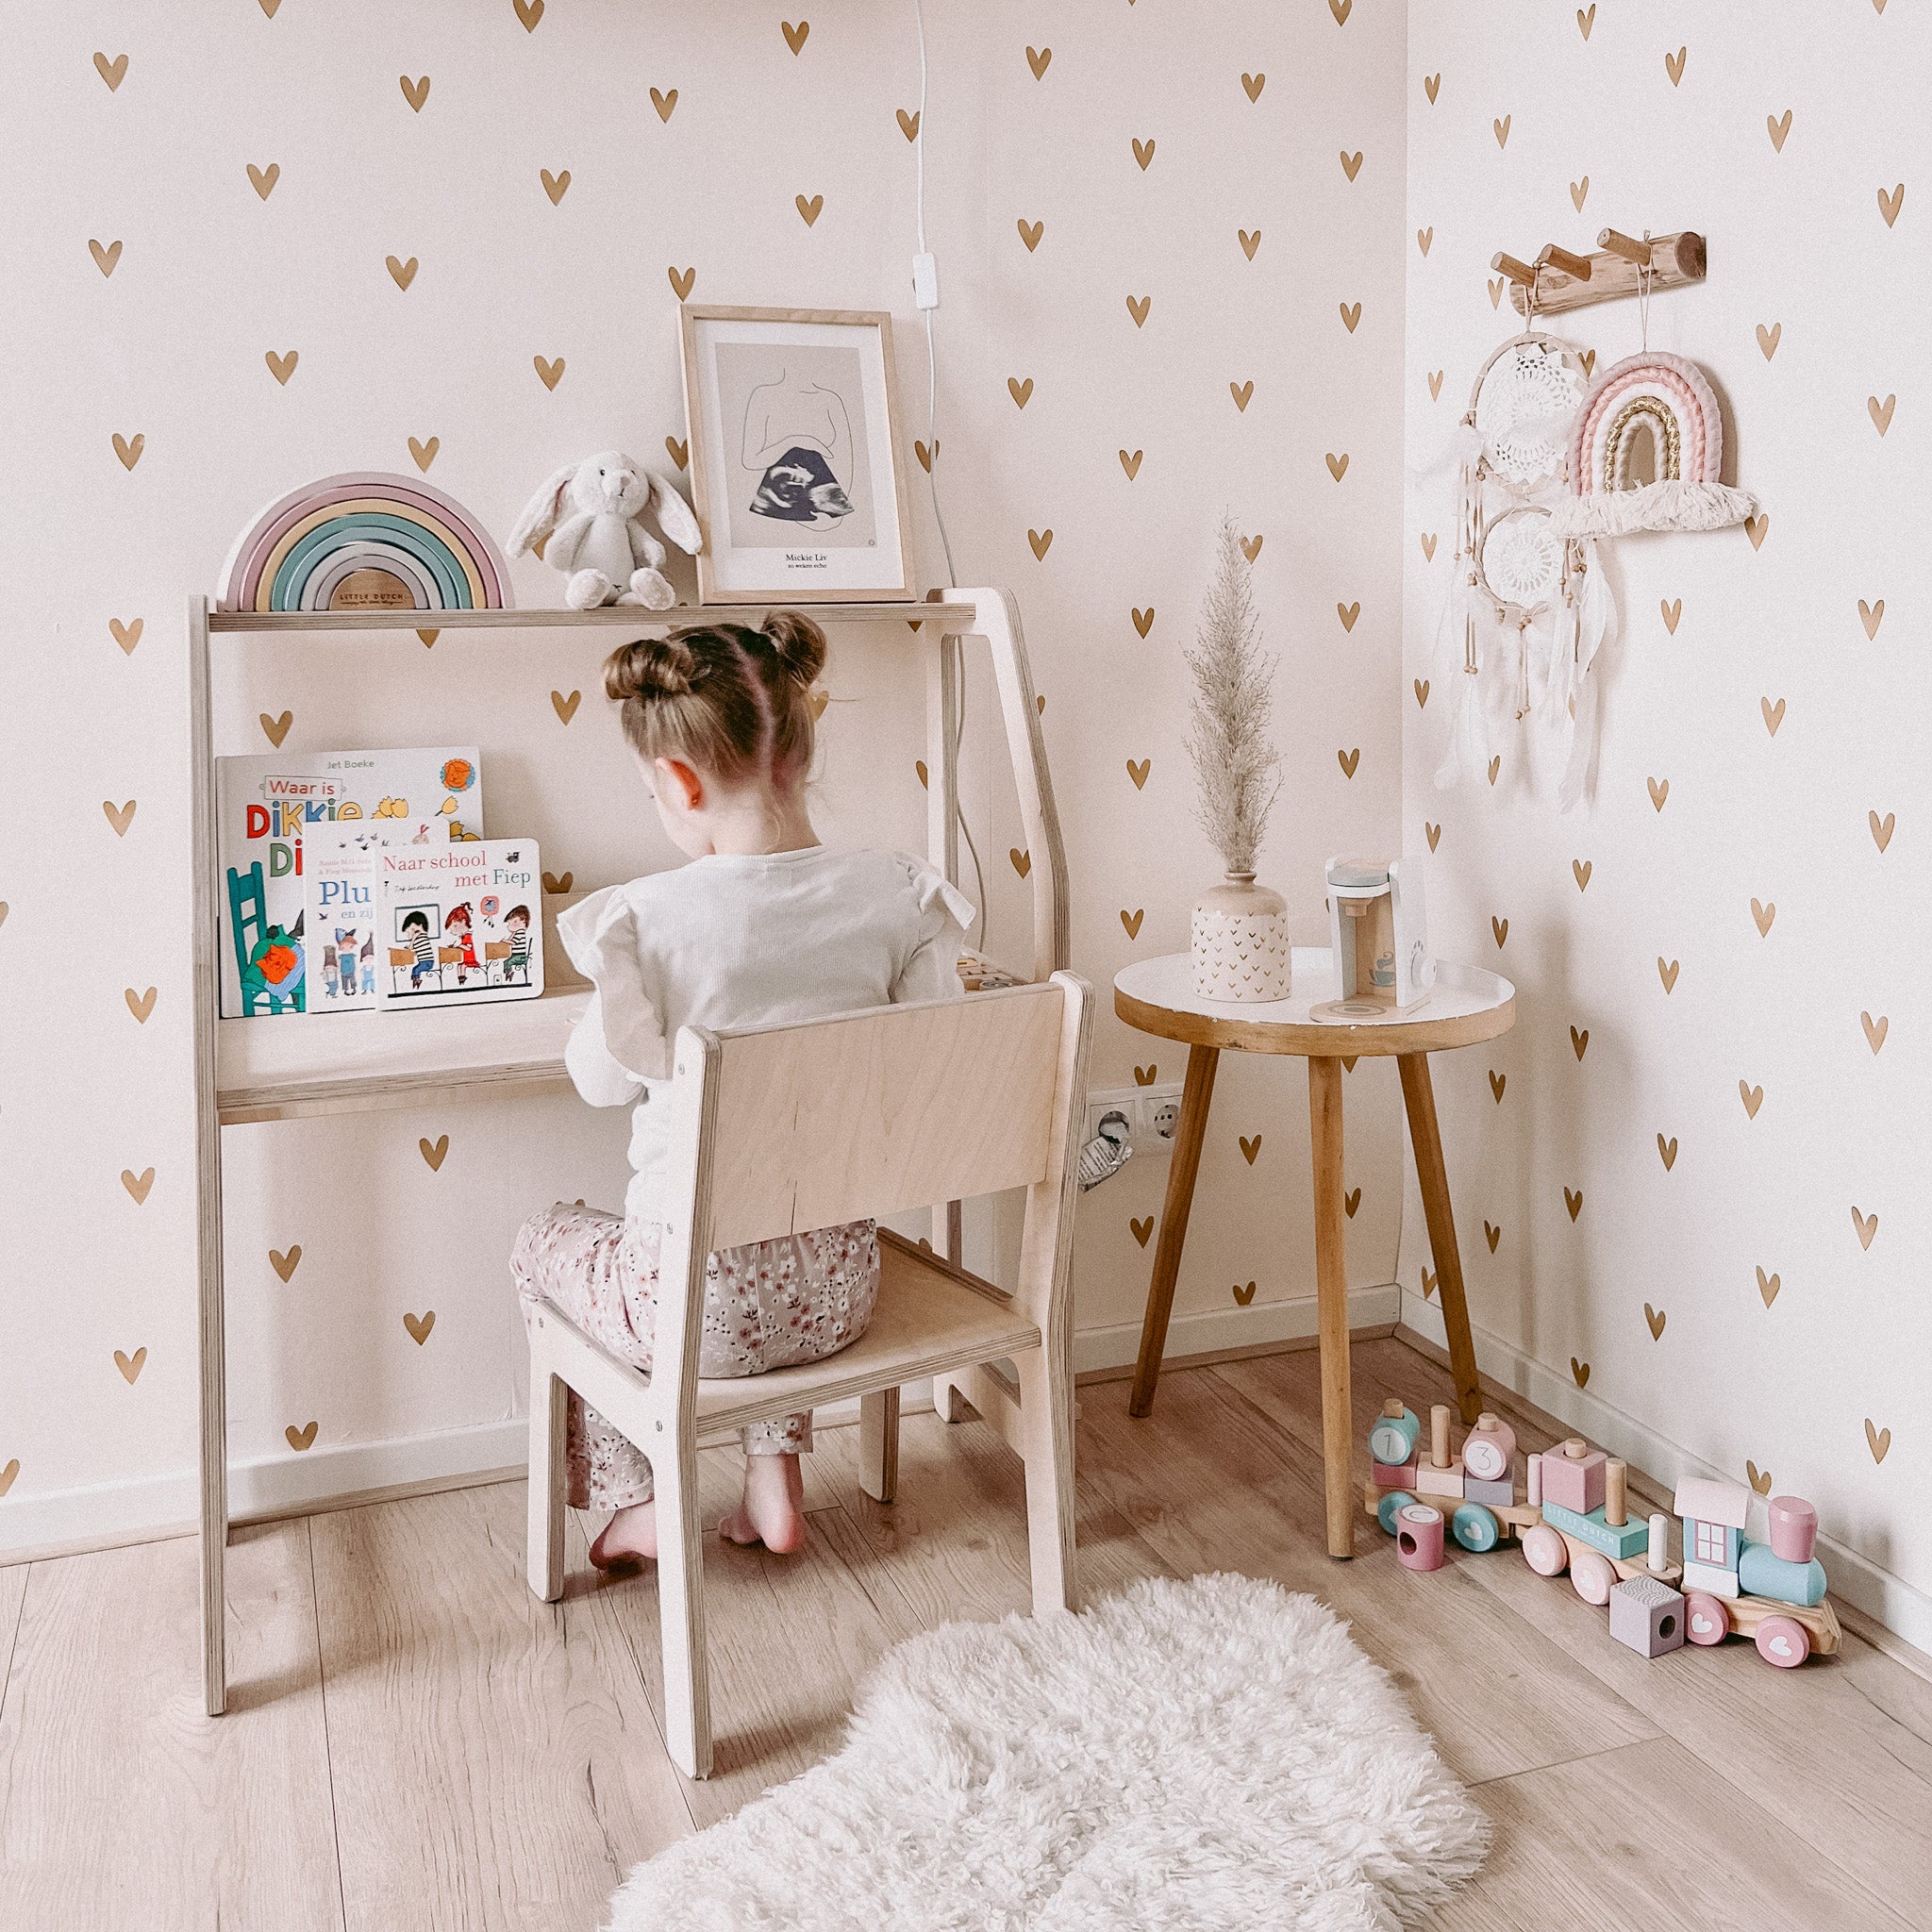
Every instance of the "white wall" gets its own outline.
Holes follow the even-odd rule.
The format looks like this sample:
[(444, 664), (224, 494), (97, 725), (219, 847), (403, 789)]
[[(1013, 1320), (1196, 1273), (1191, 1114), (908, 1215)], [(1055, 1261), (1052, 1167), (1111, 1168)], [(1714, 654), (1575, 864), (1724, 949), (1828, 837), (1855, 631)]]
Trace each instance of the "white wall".
[[(1417, 470), (1444, 446), (1482, 360), (1513, 325), (1486, 292), (1494, 250), (1530, 258), (1546, 241), (1587, 251), (1600, 228), (1707, 233), (1708, 282), (1653, 300), (1650, 344), (1699, 361), (1723, 398), (1736, 479), (1761, 498), (1768, 529), (1632, 539), (1613, 547), (1624, 623), (1609, 662), (1595, 804), (1564, 818), (1526, 794), (1519, 748), (1505, 741), (1498, 784), (1437, 792), (1444, 705), (1418, 706), (1407, 678), (1450, 679), (1431, 652), (1454, 548), (1453, 481), (1419, 477), (1408, 495), (1404, 827), (1411, 846), (1440, 824), (1429, 892), (1441, 949), (1492, 964), (1519, 985), (1519, 1024), (1490, 1051), (1454, 1055), (1437, 1074), (1473, 1307), (1487, 1364), (1659, 1472), (1705, 1467), (1814, 1498), (1851, 1595), (1932, 1644), (1932, 1534), (1910, 1503), (1932, 1476), (1926, 1427), (1932, 1307), (1925, 1295), (1928, 1044), (1918, 967), (1927, 950), (1926, 605), (1924, 330), (1932, 270), (1924, 238), (1929, 127), (1909, 79), (1932, 60), (1932, 26), (1920, 8), (1849, 0), (1701, 8), (1634, 0), (1598, 8), (1586, 41), (1574, 8), (1488, 4), (1415, 5), (1409, 25), (1407, 441)], [(1553, 319), (1605, 367), (1640, 346), (1639, 307), (1623, 301)], [(1421, 1222), (1408, 1218), (1402, 1276), (1420, 1320)], [(1903, 180), (1907, 198), (1890, 225), (1877, 202)], [(1869, 408), (1897, 398), (1882, 435)], [(1859, 600), (1885, 612), (1868, 638)], [(1752, 900), (1776, 910), (1760, 937)], [(1853, 1213), (1878, 1218), (1863, 1246)], [(1422, 533), (1445, 533), (1430, 564)]]
[[(894, 0), (820, 7), (796, 56), (766, 7), (553, 0), (527, 32), (509, 3), (192, 0), (42, 10), (11, 21), (0, 168), (16, 183), (0, 347), (13, 380), (1, 420), (0, 900), (1, 1549), (180, 1520), (192, 1510), (195, 1362), (183, 610), (259, 505), (291, 486), (349, 467), (415, 472), (408, 440), (441, 439), (428, 476), (501, 532), (556, 463), (613, 441), (651, 458), (684, 429), (669, 268), (696, 268), (693, 300), (892, 308), (901, 320), (905, 459), (924, 430), (923, 364), (907, 298), (914, 158), (895, 117), (918, 101), (910, 9)], [(1075, 966), (1103, 986), (1128, 958), (1184, 946), (1188, 906), (1215, 874), (1189, 817), (1180, 665), (1224, 504), (1263, 542), (1257, 584), (1274, 649), (1288, 778), (1264, 865), (1315, 941), (1323, 857), (1392, 842), (1397, 811), (1403, 11), (1390, 0), (1357, 0), (1343, 24), (1321, 5), (944, 6), (931, 14), (930, 240), (941, 258), (941, 477), (961, 576), (1014, 586), (1025, 614), (1074, 870)], [(230, 1410), (240, 1507), (513, 1456), (522, 1350), (503, 1260), (516, 1221), (551, 1198), (619, 1199), (624, 1123), (561, 1098), (235, 1130), (227, 1135)], [(220, 747), (263, 750), (259, 713), (293, 712), (288, 748), (475, 740), (485, 749), (491, 827), (534, 834), (577, 891), (667, 862), (596, 693), (596, 641), (444, 636), (437, 642), (221, 643)], [(1240, 1063), (1224, 1074), (1181, 1291), (1177, 1341), (1213, 1310), (1257, 1336), (1313, 1288), (1300, 1067)], [(835, 641), (822, 820), (833, 839), (919, 841), (920, 685), (888, 633)], [(1079, 1307), (1091, 1352), (1125, 1346), (1153, 1259), (1128, 1224), (1158, 1210), (1161, 1168), (1147, 1162), (1091, 1198), (1080, 1224)], [(1399, 1146), (1391, 1083), (1365, 1061), (1349, 1085), (1355, 1279), (1393, 1274)], [(1001, 748), (978, 689), (966, 747), (997, 953), (1026, 917)], [(1181, 1062), (1105, 1016), (1095, 1084)], [(523, 602), (558, 604), (557, 578), (530, 561), (516, 570)], [(940, 550), (920, 509), (923, 580), (941, 582)], [(384, 269), (389, 253), (421, 263), (406, 293)], [(263, 365), (268, 350), (300, 355), (285, 387)], [(566, 360), (554, 392), (532, 371), (536, 355)], [(285, 1284), (268, 1259), (298, 1243), (303, 1258)], [(114, 434), (145, 439), (131, 471), (114, 454)], [(567, 727), (549, 693), (586, 694)], [(128, 61), (110, 91), (93, 55)], [(573, 177), (553, 206), (538, 170)], [(155, 1170), (139, 1206), (119, 1179)], [(420, 113), (398, 84), (430, 76)], [(420, 1347), (401, 1320), (437, 1314)], [(246, 166), (280, 171), (264, 200)], [(135, 801), (125, 837), (102, 813)], [(417, 1148), (450, 1136), (440, 1172)], [(808, 228), (796, 193), (825, 197)]]

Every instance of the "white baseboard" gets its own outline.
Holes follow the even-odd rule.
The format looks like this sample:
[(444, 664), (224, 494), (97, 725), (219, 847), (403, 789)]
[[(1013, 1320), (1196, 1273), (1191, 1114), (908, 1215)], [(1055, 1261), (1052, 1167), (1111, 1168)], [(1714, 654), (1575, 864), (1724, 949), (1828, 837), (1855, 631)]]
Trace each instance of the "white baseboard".
[[(1735, 1477), (1709, 1465), (1656, 1430), (1488, 1332), (1475, 1329), (1476, 1353), (1485, 1376), (1586, 1435), (1591, 1441), (1670, 1489), (1689, 1476), (1735, 1481)], [(1818, 1553), (1828, 1573), (1832, 1593), (1922, 1651), (1932, 1652), (1932, 1597), (1821, 1531)], [(1407, 1289), (1400, 1291), (1400, 1322), (1439, 1347), (1445, 1345), (1444, 1323), (1437, 1304)]]
[[(1317, 1302), (1311, 1297), (1180, 1314), (1172, 1318), (1164, 1356), (1170, 1359), (1309, 1339), (1318, 1333)], [(1129, 1366), (1138, 1359), (1141, 1324), (1137, 1322), (1075, 1330), (1074, 1344), (1075, 1374)], [(1395, 1283), (1354, 1288), (1349, 1293), (1349, 1324), (1356, 1329), (1392, 1324), (1400, 1320), (1401, 1290)]]

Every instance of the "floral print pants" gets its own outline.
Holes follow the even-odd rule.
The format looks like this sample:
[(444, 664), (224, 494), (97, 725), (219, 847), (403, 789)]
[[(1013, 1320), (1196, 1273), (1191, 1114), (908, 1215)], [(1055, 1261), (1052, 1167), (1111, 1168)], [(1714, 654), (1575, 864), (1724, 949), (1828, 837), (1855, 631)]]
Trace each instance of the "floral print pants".
[[(750, 1375), (833, 1355), (864, 1334), (875, 1306), (880, 1266), (875, 1223), (863, 1221), (716, 1252), (708, 1258), (698, 1371), (706, 1378)], [(514, 1243), (510, 1267), (527, 1323), (536, 1305), (547, 1301), (617, 1357), (648, 1372), (654, 1359), (659, 1227), (591, 1208), (560, 1203), (526, 1220)], [(568, 1406), (568, 1502), (573, 1508), (621, 1508), (651, 1500), (655, 1487), (646, 1455), (572, 1391)], [(799, 1454), (811, 1448), (810, 1414), (804, 1412), (749, 1424), (741, 1431), (746, 1454)]]

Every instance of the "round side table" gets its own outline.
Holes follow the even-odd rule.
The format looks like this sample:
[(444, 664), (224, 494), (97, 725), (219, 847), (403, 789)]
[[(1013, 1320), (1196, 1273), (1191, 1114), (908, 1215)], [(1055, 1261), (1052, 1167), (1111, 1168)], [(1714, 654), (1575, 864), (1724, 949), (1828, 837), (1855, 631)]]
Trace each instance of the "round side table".
[(1315, 1022), (1309, 1008), (1337, 997), (1332, 958), (1327, 948), (1293, 949), (1291, 998), (1278, 1002), (1241, 1004), (1201, 999), (1193, 993), (1189, 954), (1140, 960), (1114, 978), (1115, 1012), (1137, 1030), (1187, 1043), (1190, 1056), (1129, 1411), (1139, 1417), (1152, 1410), (1219, 1056), (1223, 1049), (1302, 1057), (1308, 1062), (1328, 1554), (1344, 1558), (1354, 1555), (1349, 1330), (1344, 1257), (1341, 1059), (1378, 1055), (1397, 1058), (1462, 1418), (1473, 1424), (1480, 1407), (1479, 1389), (1427, 1055), (1496, 1038), (1514, 1024), (1514, 987), (1488, 971), (1438, 961), (1434, 991), (1420, 1005), (1387, 1017), (1346, 1023)]

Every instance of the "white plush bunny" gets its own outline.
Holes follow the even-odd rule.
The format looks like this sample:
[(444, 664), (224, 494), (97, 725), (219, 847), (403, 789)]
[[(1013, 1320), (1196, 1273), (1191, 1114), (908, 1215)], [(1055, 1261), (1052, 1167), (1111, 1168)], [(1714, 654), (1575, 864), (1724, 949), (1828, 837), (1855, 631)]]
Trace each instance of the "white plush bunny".
[(687, 553), (695, 555), (702, 546), (701, 532), (691, 510), (673, 486), (618, 451), (606, 451), (558, 471), (532, 498), (506, 545), (510, 556), (525, 554), (547, 535), (544, 561), (566, 575), (565, 602), (568, 608), (586, 609), (607, 603), (636, 604), (654, 609), (669, 608), (676, 601), (673, 587), (658, 570), (668, 552), (639, 520), (652, 508), (664, 534)]

